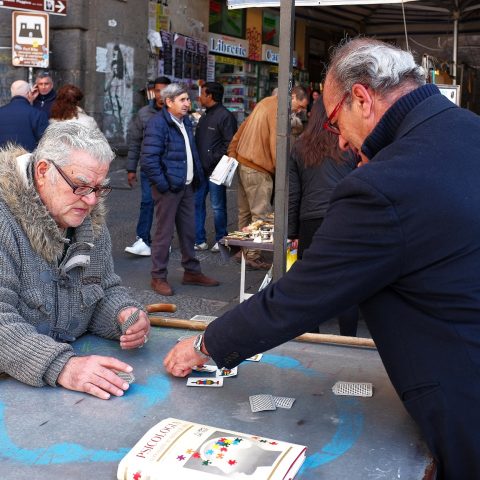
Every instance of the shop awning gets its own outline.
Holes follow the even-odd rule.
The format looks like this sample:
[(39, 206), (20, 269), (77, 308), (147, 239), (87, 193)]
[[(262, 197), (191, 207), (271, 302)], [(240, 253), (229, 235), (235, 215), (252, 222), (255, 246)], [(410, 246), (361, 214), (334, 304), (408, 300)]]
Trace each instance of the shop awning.
[[(365, 5), (392, 4), (416, 1), (419, 0), (295, 0), (295, 6), (332, 6)], [(243, 0), (227, 0), (228, 8), (232, 9), (239, 8), (266, 7), (280, 7), (280, 1), (274, 0), (257, 1)]]

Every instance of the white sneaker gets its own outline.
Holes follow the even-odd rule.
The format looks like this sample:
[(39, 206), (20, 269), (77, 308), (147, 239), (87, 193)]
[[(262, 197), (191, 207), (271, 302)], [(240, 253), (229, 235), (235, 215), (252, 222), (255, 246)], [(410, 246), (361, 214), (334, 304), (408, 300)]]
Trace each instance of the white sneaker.
[(151, 254), (151, 248), (140, 238), (138, 238), (133, 245), (125, 248), (125, 252), (127, 252), (135, 255), (144, 256), (150, 256)]
[(218, 253), (220, 250), (218, 242), (209, 250), (213, 253)]
[(203, 251), (208, 250), (208, 244), (204, 242), (200, 244), (195, 244), (194, 246), (194, 250), (199, 251)]

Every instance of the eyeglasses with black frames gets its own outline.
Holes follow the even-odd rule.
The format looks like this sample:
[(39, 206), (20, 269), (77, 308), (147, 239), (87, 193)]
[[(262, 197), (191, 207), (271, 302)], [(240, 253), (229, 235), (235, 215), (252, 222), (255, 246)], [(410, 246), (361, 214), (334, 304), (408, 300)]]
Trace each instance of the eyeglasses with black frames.
[(72, 189), (73, 193), (80, 196), (85, 196), (90, 195), (93, 191), (96, 197), (105, 197), (112, 191), (112, 187), (108, 186), (95, 186), (95, 187), (87, 185), (78, 185), (72, 182), (62, 169), (52, 160), (48, 159), (48, 160), (55, 168), (65, 181)]

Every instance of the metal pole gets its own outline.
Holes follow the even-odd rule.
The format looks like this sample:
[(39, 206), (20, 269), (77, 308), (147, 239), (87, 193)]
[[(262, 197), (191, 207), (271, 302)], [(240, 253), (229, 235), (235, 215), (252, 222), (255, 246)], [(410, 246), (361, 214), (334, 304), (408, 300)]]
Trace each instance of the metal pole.
[(275, 211), (274, 237), (273, 281), (277, 280), (285, 273), (286, 267), (287, 233), (288, 221), (288, 163), (290, 148), (290, 126), (291, 92), (293, 86), (292, 63), (292, 37), (294, 29), (294, 0), (283, 0), (280, 4), (280, 40), (278, 102), (276, 160), (274, 213)]
[(457, 69), (458, 47), (458, 34), (459, 14), (460, 16), (458, 9), (453, 12), (454, 16), (454, 27), (453, 50), (453, 85), (457, 85)]

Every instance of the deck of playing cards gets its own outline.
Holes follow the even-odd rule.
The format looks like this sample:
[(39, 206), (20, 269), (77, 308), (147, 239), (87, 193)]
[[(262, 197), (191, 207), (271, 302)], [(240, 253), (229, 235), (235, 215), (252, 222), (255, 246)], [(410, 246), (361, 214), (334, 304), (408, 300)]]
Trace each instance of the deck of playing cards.
[(276, 410), (277, 406), (279, 408), (291, 409), (296, 398), (284, 397), (278, 397), (267, 394), (257, 394), (249, 397), (251, 409), (253, 413), (263, 411)]
[(372, 383), (364, 382), (352, 382), (338, 381), (332, 388), (333, 393), (336, 395), (359, 396), (366, 397), (371, 397), (373, 394), (373, 387)]

